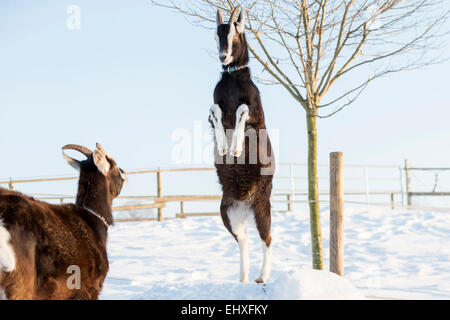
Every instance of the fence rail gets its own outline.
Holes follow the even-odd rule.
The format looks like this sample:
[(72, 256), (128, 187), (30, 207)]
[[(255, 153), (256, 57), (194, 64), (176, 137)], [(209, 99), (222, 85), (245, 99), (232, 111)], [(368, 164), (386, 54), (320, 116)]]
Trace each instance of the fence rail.
[[(361, 165), (355, 164), (345, 165), (345, 168), (362, 169), (359, 177), (354, 175), (344, 177), (344, 181), (361, 181), (364, 185), (364, 190), (351, 190), (345, 191), (345, 197), (356, 196), (364, 197), (365, 201), (344, 200), (348, 204), (383, 206), (394, 208), (404, 207), (404, 197), (407, 201), (406, 205), (412, 208), (412, 197), (441, 196), (450, 196), (450, 192), (422, 192), (412, 191), (411, 185), (412, 171), (448, 171), (450, 168), (434, 168), (412, 167), (407, 159), (404, 167), (389, 165)], [(190, 168), (162, 168), (131, 170), (126, 173), (130, 175), (155, 174), (156, 190), (155, 194), (143, 195), (129, 195), (119, 196), (118, 199), (123, 200), (149, 202), (144, 204), (118, 205), (113, 207), (114, 212), (121, 212), (141, 210), (157, 210), (156, 220), (162, 221), (164, 209), (170, 203), (179, 203), (179, 209), (174, 216), (182, 218), (193, 216), (219, 214), (215, 212), (185, 212), (185, 202), (202, 202), (221, 201), (221, 195), (168, 195), (164, 187), (163, 178), (165, 174), (170, 173), (180, 174), (190, 172), (213, 172), (216, 168), (206, 167)], [(280, 163), (279, 167), (287, 169), (288, 174), (276, 174), (274, 180), (279, 182), (280, 186), (274, 189), (272, 196), (272, 203), (286, 206), (276, 211), (294, 211), (296, 204), (308, 203), (306, 190), (300, 190), (295, 184), (300, 180), (306, 180), (306, 176), (296, 175), (295, 168), (300, 167), (306, 168), (306, 164), (300, 163)], [(4, 179), (0, 181), (0, 185), (6, 185), (13, 191), (17, 184), (23, 184), (47, 182), (58, 182), (78, 179), (78, 176), (67, 176), (42, 177), (13, 179)], [(58, 201), (62, 203), (75, 198), (73, 195), (33, 193), (28, 193), (41, 200), (48, 201)], [(373, 190), (369, 188), (370, 183), (385, 182), (395, 183), (400, 189)], [(369, 178), (368, 170), (381, 169), (392, 170), (392, 174), (396, 172), (398, 176), (383, 177), (377, 176)], [(120, 218), (115, 221), (140, 221), (146, 218)], [(373, 201), (372, 197), (383, 197), (386, 196), (386, 202), (379, 202)], [(320, 196), (329, 196), (329, 189), (318, 192)], [(319, 177), (319, 181), (328, 180), (329, 177)], [(319, 167), (328, 167), (328, 164), (320, 164)], [(327, 203), (326, 199), (320, 201)], [(155, 218), (148, 218), (154, 221)], [(280, 185), (284, 183), (284, 188)], [(439, 208), (444, 210), (448, 208)]]
[[(438, 172), (443, 172), (450, 171), (450, 167), (412, 167), (410, 161), (406, 158), (405, 163), (403, 170), (405, 171), (405, 182), (407, 198), (407, 204), (410, 208), (413, 204), (413, 197), (437, 197), (450, 196), (450, 192), (446, 191), (442, 192), (443, 191), (435, 191), (438, 183)], [(422, 192), (412, 191), (412, 171), (433, 172), (435, 173), (435, 178), (433, 190), (430, 192)]]
[[(116, 218), (115, 221), (137, 221), (156, 220), (161, 221), (165, 218), (171, 218), (163, 213), (169, 203), (179, 203), (179, 210), (175, 212), (174, 217), (182, 218), (205, 215), (205, 216), (219, 214), (215, 212), (186, 212), (184, 203), (193, 202), (201, 203), (221, 200), (221, 195), (167, 195), (167, 187), (163, 184), (165, 174), (179, 174), (191, 172), (197, 173), (204, 172), (213, 172), (216, 168), (206, 167), (192, 168), (161, 168), (133, 170), (126, 171), (128, 175), (155, 174), (156, 190), (155, 194), (143, 195), (129, 195), (119, 196), (118, 200), (142, 201), (147, 203), (138, 204), (114, 206), (113, 211), (117, 213), (131, 211), (157, 210), (157, 216), (150, 218), (138, 218), (134, 217), (128, 218)], [(295, 211), (295, 204), (304, 204), (308, 203), (306, 190), (299, 190), (295, 184), (300, 180), (306, 180), (306, 176), (296, 175), (295, 167), (307, 167), (302, 163), (280, 163), (278, 166), (288, 170), (288, 175), (282, 173), (275, 175), (274, 180), (280, 182), (280, 187), (275, 188), (272, 197), (272, 202), (280, 207), (276, 211)], [(363, 181), (365, 190), (350, 190), (345, 192), (345, 196), (364, 196), (367, 201), (353, 201), (354, 204), (361, 204), (370, 205), (370, 196), (386, 196), (386, 200), (383, 204), (393, 208), (400, 205), (395, 202), (398, 195), (404, 196), (402, 190), (369, 190), (368, 168), (385, 169), (391, 169), (398, 170), (398, 166), (380, 165), (371, 166), (365, 165), (345, 165), (349, 168), (363, 169), (363, 173), (360, 177), (353, 175), (345, 178), (346, 181)], [(67, 176), (42, 177), (13, 179), (4, 179), (0, 181), (0, 185), (6, 185), (13, 190), (17, 184), (56, 182), (76, 180), (79, 176)], [(75, 198), (73, 195), (33, 193), (28, 193), (41, 200), (48, 201), (57, 201), (64, 203)], [(398, 177), (377, 177), (370, 178), (370, 181), (389, 181), (394, 182), (399, 181)], [(318, 192), (322, 196), (329, 196), (329, 190)], [(318, 177), (321, 181), (330, 179), (328, 177)], [(285, 189), (281, 187), (282, 182), (289, 185)], [(318, 166), (324, 167), (329, 165), (322, 164)], [(382, 203), (374, 202), (374, 206)], [(326, 199), (321, 201), (327, 203)]]

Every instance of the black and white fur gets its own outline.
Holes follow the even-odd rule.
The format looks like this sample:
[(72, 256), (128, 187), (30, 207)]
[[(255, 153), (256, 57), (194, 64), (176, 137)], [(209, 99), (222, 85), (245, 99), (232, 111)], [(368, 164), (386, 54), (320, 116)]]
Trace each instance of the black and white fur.
[[(263, 110), (258, 89), (252, 81), (247, 65), (249, 61), (248, 49), (244, 31), (245, 20), (242, 11), (237, 20), (236, 16), (241, 6), (237, 6), (234, 10), (228, 23), (224, 25), (221, 10), (217, 11), (217, 28), (216, 37), (220, 59), (223, 69), (222, 78), (216, 86), (214, 93), (214, 104), (210, 110), (209, 120), (214, 130), (215, 141), (218, 157), (215, 164), (218, 176), (223, 192), (221, 207), (221, 215), (224, 225), (237, 241), (240, 249), (240, 282), (248, 282), (249, 272), (248, 244), (246, 226), (250, 222), (254, 222), (257, 228), (262, 241), (263, 253), (263, 261), (260, 275), (255, 281), (262, 284), (269, 278), (271, 261), (271, 236), (270, 232), (271, 220), (270, 210), (271, 210), (270, 198), (272, 186), (273, 171), (269, 174), (261, 174), (262, 170), (268, 167), (274, 168), (273, 156), (269, 138), (261, 139), (260, 133), (266, 130)], [(251, 149), (246, 141), (246, 134), (250, 129), (257, 133), (258, 141), (256, 150)], [(257, 152), (257, 162), (253, 163), (249, 162), (251, 152)], [(260, 158), (261, 154), (269, 155), (271, 160), (269, 164)], [(227, 135), (225, 131), (232, 131), (232, 135)], [(247, 160), (235, 162), (243, 157)]]

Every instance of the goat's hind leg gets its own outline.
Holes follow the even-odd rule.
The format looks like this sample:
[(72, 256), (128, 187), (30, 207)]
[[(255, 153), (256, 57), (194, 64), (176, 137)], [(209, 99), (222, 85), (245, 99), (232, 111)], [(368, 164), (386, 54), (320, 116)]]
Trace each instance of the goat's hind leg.
[(222, 120), (222, 111), (219, 106), (220, 105), (215, 104), (210, 108), (209, 115), (209, 119), (214, 128), (214, 132), (217, 145), (218, 152), (220, 156), (224, 156), (227, 153), (228, 149), (228, 145), (226, 136), (225, 131), (223, 127)]
[(271, 221), (270, 202), (266, 205), (262, 205), (255, 209), (255, 221), (262, 243), (262, 249), (263, 257), (261, 271), (260, 276), (254, 281), (257, 283), (265, 283), (268, 279), (270, 275), (271, 265), (271, 240), (272, 240), (270, 231), (271, 227)]
[(248, 283), (249, 271), (249, 262), (248, 241), (248, 237), (247, 233), (245, 229), (246, 221), (246, 217), (239, 210), (242, 208), (229, 205), (225, 205), (221, 204), (221, 215), (224, 225), (227, 229), (233, 236), (239, 244), (240, 256), (240, 282), (244, 283)]

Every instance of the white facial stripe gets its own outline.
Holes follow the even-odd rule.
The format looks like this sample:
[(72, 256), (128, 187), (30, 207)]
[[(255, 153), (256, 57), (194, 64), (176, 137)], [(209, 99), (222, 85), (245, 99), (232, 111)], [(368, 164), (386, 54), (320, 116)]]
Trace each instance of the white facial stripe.
[(227, 56), (226, 57), (222, 62), (223, 65), (227, 65), (230, 64), (233, 60), (232, 52), (233, 46), (233, 41), (236, 31), (234, 24), (233, 24), (231, 25), (230, 26), (230, 30), (227, 36), (227, 51), (224, 51), (220, 52), (220, 45), (219, 38), (217, 32), (216, 33), (216, 39), (219, 52), (219, 55)]
[(10, 234), (8, 230), (4, 226), (2, 221), (0, 219), (0, 272), (10, 272), (14, 270), (16, 266), (15, 258), (15, 254), (13, 248), (10, 243)]
[(230, 26), (230, 30), (227, 38), (228, 44), (228, 49), (227, 56), (232, 56), (232, 42), (234, 38), (235, 34), (235, 29), (234, 24), (231, 24)]

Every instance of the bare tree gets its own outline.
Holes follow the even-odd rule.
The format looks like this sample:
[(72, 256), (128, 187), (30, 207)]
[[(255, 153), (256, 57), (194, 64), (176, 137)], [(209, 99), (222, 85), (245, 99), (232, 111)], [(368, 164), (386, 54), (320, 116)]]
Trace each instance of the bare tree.
[[(281, 85), (299, 104), (305, 110), (308, 139), (308, 184), (313, 260), (313, 268), (323, 269), (317, 170), (317, 118), (328, 118), (353, 103), (365, 88), (374, 80), (392, 73), (424, 67), (441, 61), (438, 54), (429, 52), (440, 48), (440, 42), (446, 33), (443, 29), (449, 13), (444, 8), (442, 0), (240, 0), (247, 19), (246, 31), (249, 36), (249, 49), (263, 69), (258, 78), (262, 83)], [(212, 28), (215, 24), (215, 13), (218, 8), (226, 12), (231, 12), (238, 2), (230, 0), (180, 0), (164, 1), (152, 0), (154, 4), (166, 7), (191, 17), (193, 23)], [(335, 85), (339, 79), (345, 79), (340, 86)]]

